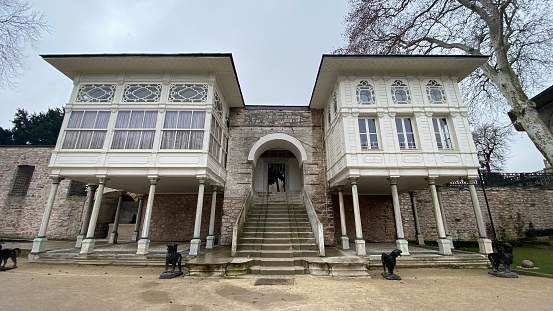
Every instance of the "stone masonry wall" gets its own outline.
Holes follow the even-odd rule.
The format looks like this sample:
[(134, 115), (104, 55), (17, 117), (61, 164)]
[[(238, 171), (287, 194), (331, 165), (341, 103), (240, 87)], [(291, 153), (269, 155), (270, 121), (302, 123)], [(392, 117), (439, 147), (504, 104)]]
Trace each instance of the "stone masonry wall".
[[(511, 239), (524, 238), (527, 230), (531, 228), (538, 229), (553, 228), (553, 190), (538, 188), (494, 188), (486, 189), (492, 215), (498, 238), (503, 239)], [(359, 195), (363, 238), (369, 242), (392, 242), (397, 238), (391, 196), (375, 196)], [(448, 232), (454, 240), (475, 241), (478, 237), (476, 221), (468, 188), (442, 187), (442, 200), (445, 212)], [(417, 202), (417, 209), (421, 231), (424, 235), (425, 240), (437, 240), (436, 220), (434, 213), (429, 190), (414, 191)], [(416, 233), (413, 213), (409, 193), (400, 194), (400, 206), (405, 238), (414, 242)], [(344, 201), (347, 235), (352, 242), (355, 238), (355, 228), (352, 199), (351, 195), (344, 194)], [(477, 193), (482, 214), (487, 230), (488, 237), (493, 238), (491, 226), (482, 190), (478, 189)], [(339, 203), (337, 194), (333, 196), (336, 232), (335, 236), (338, 241), (341, 234), (341, 226), (339, 216)]]
[[(51, 156), (52, 146), (1, 146), (0, 154), (0, 237), (7, 238), (34, 238), (38, 233), (44, 211), (52, 185), (48, 165)], [(51, 239), (66, 239), (75, 238), (79, 231), (83, 207), (86, 197), (80, 196), (67, 196), (70, 180), (63, 180), (59, 186), (56, 199), (48, 226), (47, 236)], [(26, 196), (9, 195), (15, 178), (18, 165), (29, 165), (35, 167)]]
[(227, 173), (228, 179), (226, 183), (221, 235), (221, 244), (226, 245), (231, 244), (232, 234), (232, 227), (244, 203), (246, 197), (252, 186), (252, 164), (247, 162), (248, 154), (255, 143), (262, 137), (269, 134), (278, 133), (286, 134), (296, 138), (301, 142), (307, 153), (307, 161), (303, 163), (303, 186), (310, 196), (315, 209), (324, 227), (326, 244), (334, 244), (334, 218), (331, 199), (326, 188), (324, 161), (325, 157), (322, 137), (322, 111), (305, 108), (301, 109), (292, 109), (288, 108), (276, 109), (257, 107), (255, 109), (241, 108), (231, 108), (230, 113), (230, 134), (229, 139)]

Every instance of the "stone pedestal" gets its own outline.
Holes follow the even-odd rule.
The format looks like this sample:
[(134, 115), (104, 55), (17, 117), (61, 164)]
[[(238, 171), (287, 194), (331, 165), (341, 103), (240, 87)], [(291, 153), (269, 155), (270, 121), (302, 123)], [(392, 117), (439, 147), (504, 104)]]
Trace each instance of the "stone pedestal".
[(493, 253), (493, 249), (492, 242), (490, 239), (486, 238), (479, 238), (478, 241), (479, 249), (479, 253), (484, 254), (488, 254)]
[(391, 274), (387, 272), (382, 272), (381, 274), (385, 279), (390, 280), (401, 280), (401, 277), (395, 274)]
[(77, 237), (76, 241), (75, 248), (81, 248), (82, 244), (83, 239), (84, 241), (85, 235), (83, 235), (79, 234)]
[(408, 247), (408, 241), (404, 239), (399, 239), (397, 240), (396, 241), (396, 245), (397, 249), (401, 250), (402, 251), (401, 256), (410, 255)]
[(117, 244), (118, 234), (117, 232), (113, 232), (110, 234), (109, 243), (112, 244)]
[(150, 240), (148, 239), (141, 238), (138, 242), (137, 251), (136, 255), (145, 255), (149, 253), (149, 248)]
[(454, 249), (453, 238), (449, 235), (446, 236), (446, 237), (450, 242), (451, 249)]
[(355, 240), (355, 243), (356, 255), (361, 256), (366, 256), (365, 240)]
[(159, 278), (162, 279), (169, 279), (177, 277), (183, 275), (183, 272), (181, 271), (163, 271), (165, 272), (161, 273)]
[(343, 236), (341, 237), (342, 249), (347, 250), (349, 250), (350, 246), (349, 242), (349, 238), (347, 236)]
[(452, 255), (451, 246), (450, 241), (446, 238), (441, 238), (437, 240), (437, 241), (439, 249), (439, 253), (442, 255)]
[(131, 241), (137, 241), (138, 239), (138, 232), (136, 231), (137, 232), (133, 232), (131, 239)]
[(82, 243), (81, 249), (80, 252), (81, 255), (85, 255), (92, 254), (94, 250), (95, 243), (95, 239), (91, 238), (85, 238)]
[(207, 236), (206, 241), (206, 249), (212, 249), (214, 246), (214, 236)]
[(518, 277), (517, 273), (510, 271), (511, 272), (499, 271), (489, 271), (488, 273), (492, 275), (497, 277), (510, 278), (518, 278)]
[(197, 256), (199, 249), (201, 241), (200, 239), (192, 239), (190, 243), (190, 248), (189, 255), (193, 256)]
[(33, 254), (37, 254), (42, 253), (46, 251), (47, 238), (45, 237), (38, 237), (34, 239), (32, 248), (31, 253)]
[(416, 237), (418, 245), (425, 245), (424, 236), (423, 234), (417, 234)]

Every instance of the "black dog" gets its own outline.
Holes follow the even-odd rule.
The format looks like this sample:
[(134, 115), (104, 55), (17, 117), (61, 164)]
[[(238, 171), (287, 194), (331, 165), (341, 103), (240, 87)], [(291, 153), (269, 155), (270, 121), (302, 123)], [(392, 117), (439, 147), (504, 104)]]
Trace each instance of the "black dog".
[[(384, 273), (388, 273), (390, 275), (394, 275), (394, 270), (396, 263), (396, 258), (400, 256), (401, 256), (402, 251), (398, 249), (394, 249), (390, 254), (382, 253), (381, 257)], [(387, 269), (388, 271), (385, 270)]]
[(488, 254), (488, 258), (492, 265), (493, 271), (499, 271), (499, 265), (502, 264), (504, 268), (504, 272), (507, 273), (511, 272), (510, 266), (513, 261), (513, 252), (512, 254), (513, 248), (510, 243), (504, 243), (498, 247), (498, 253), (492, 253)]
[(172, 265), (172, 269), (171, 271), (175, 272), (175, 267), (177, 264), (179, 271), (182, 271), (181, 264), (182, 259), (182, 255), (181, 254), (177, 252), (177, 244), (175, 243), (170, 243), (168, 244), (167, 245), (167, 252), (165, 266), (165, 270), (167, 273), (168, 269), (170, 263)]
[(13, 268), (17, 268), (17, 258), (21, 252), (22, 251), (18, 248), (11, 249), (7, 248), (3, 250), (1, 244), (0, 247), (0, 264), (3, 260), (3, 265), (2, 263), (1, 267), (5, 267), (7, 263), (7, 260), (11, 258), (11, 259), (13, 263)]

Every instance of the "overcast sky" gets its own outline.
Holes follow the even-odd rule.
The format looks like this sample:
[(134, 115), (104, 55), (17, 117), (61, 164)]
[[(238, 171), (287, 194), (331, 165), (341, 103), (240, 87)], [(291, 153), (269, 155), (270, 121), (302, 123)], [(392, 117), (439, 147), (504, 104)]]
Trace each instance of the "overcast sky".
[[(30, 0), (36, 10), (44, 12), (52, 33), (44, 33), (36, 49), (27, 49), (26, 71), (16, 80), (18, 89), (0, 89), (0, 98), (3, 110), (0, 120), (0, 127), (10, 128), (16, 108), (22, 108), (32, 113), (45, 111), (50, 107), (63, 107), (69, 98), (72, 87), (72, 82), (44, 61), (39, 55), (48, 54), (137, 53), (232, 53), (246, 105), (308, 105), (322, 55), (344, 44), (341, 35), (344, 28), (343, 21), (348, 11), (347, 1), (333, 0), (299, 1), (286, 0), (270, 1), (251, 0), (247, 1), (121, 0), (76, 1), (72, 0)], [(517, 133), (513, 138), (512, 153), (505, 171), (512, 172), (529, 172), (543, 169), (543, 158), (524, 133)]]

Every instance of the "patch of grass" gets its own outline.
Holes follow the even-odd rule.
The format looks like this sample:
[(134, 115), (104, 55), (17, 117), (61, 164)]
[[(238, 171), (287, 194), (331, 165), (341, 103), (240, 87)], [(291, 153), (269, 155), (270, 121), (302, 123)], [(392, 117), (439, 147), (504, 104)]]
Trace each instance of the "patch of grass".
[[(553, 275), (553, 249), (545, 247), (533, 246), (514, 246), (513, 251), (514, 260), (510, 268), (517, 269), (517, 266), (521, 266), (522, 260), (529, 260), (533, 262), (535, 267), (539, 267), (541, 269), (532, 270), (528, 270), (534, 272), (546, 274)], [(457, 249), (468, 251), (477, 252), (479, 251), (478, 247), (460, 247)]]

